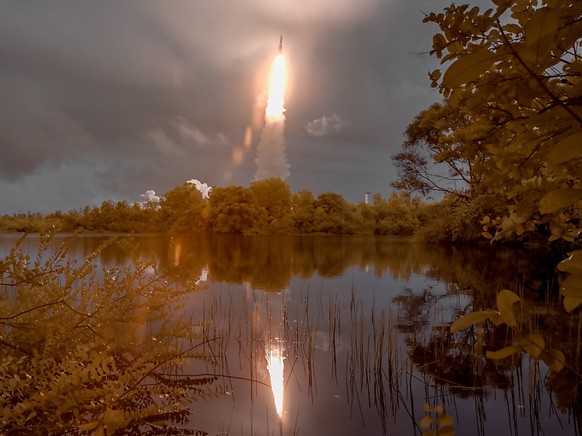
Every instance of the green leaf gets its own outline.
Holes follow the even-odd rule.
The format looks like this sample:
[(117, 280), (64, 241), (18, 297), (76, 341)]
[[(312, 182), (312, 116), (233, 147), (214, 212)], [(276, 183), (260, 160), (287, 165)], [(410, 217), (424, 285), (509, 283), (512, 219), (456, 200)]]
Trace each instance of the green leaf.
[(438, 33), (433, 36), (433, 49), (436, 51), (440, 51), (444, 49), (446, 47), (447, 43), (445, 38), (442, 34)]
[(452, 425), (453, 421), (453, 417), (451, 415), (447, 414), (442, 414), (444, 415), (440, 415), (437, 419), (437, 423), (439, 427), (443, 427)]
[(541, 358), (545, 362), (552, 371), (559, 372), (563, 368), (566, 361), (565, 356), (561, 351), (552, 349), (553, 350), (543, 351)]
[(454, 427), (450, 426), (446, 426), (444, 427), (439, 429), (438, 435), (441, 436), (454, 436), (455, 432)]
[(454, 88), (474, 80), (486, 71), (494, 62), (500, 58), (500, 55), (491, 52), (485, 48), (479, 48), (475, 51), (468, 54), (462, 55), (448, 68), (443, 77), (442, 86), (446, 88)]
[(127, 426), (130, 421), (126, 421), (124, 411), (120, 410), (112, 409), (108, 407), (107, 408), (104, 414), (104, 422), (107, 428), (109, 434), (113, 434), (117, 429), (121, 429)]
[(495, 326), (498, 326), (504, 323), (505, 322), (502, 317), (500, 313), (496, 311), (491, 311), (495, 313), (495, 316), (492, 316), (490, 319)]
[(466, 314), (457, 319), (451, 324), (450, 328), (451, 332), (466, 328), (476, 323), (485, 321), (485, 320), (489, 319), (498, 314), (498, 313), (492, 310), (486, 310), (484, 311), (478, 311)]
[(555, 44), (556, 33), (560, 24), (560, 16), (558, 10), (549, 8), (539, 8), (533, 12), (531, 18), (525, 26), (524, 33), (524, 45), (519, 53), (524, 61), (538, 66), (543, 58), (547, 57), (552, 45)]
[(571, 206), (582, 198), (582, 189), (567, 188), (565, 189), (556, 189), (549, 192), (540, 199), (539, 208), (540, 213), (545, 214), (553, 213), (561, 209)]
[(557, 267), (560, 271), (567, 272), (574, 274), (582, 274), (582, 250), (577, 250), (572, 252), (568, 258), (559, 263)]
[(528, 334), (525, 338), (521, 338), (520, 343), (523, 347), (523, 350), (528, 354), (537, 359), (542, 352), (545, 346), (545, 342), (542, 336), (538, 334)]
[(554, 165), (574, 159), (578, 158), (578, 159), (582, 158), (582, 131), (568, 136), (557, 143), (546, 153), (546, 160), (549, 165)]
[(521, 352), (521, 347), (517, 346), (513, 345), (515, 346), (509, 346), (496, 351), (487, 351), (486, 353), (486, 357), (491, 359), (498, 360), (506, 358)]
[(512, 305), (520, 300), (519, 296), (513, 292), (508, 290), (501, 290), (497, 295), (496, 300), (498, 309), (500, 313), (502, 320), (509, 326), (515, 328), (517, 327), (517, 322), (514, 315)]
[(582, 298), (576, 297), (570, 297), (566, 296), (565, 298), (564, 296), (563, 304), (566, 311), (570, 313), (571, 312), (581, 304), (582, 304)]
[(560, 292), (564, 296), (578, 298), (582, 298), (582, 275), (577, 274), (573, 274), (568, 277), (562, 282)]
[(428, 416), (423, 417), (421, 421), (420, 422), (420, 426), (423, 428), (429, 427), (432, 424), (433, 420), (432, 416), (430, 415), (426, 415)]
[(97, 427), (100, 423), (100, 421), (93, 421), (88, 423), (79, 425), (79, 430), (87, 432), (93, 430), (97, 428)]
[(436, 69), (429, 74), (429, 78), (434, 81), (439, 80), (441, 76), (441, 71), (438, 69)]

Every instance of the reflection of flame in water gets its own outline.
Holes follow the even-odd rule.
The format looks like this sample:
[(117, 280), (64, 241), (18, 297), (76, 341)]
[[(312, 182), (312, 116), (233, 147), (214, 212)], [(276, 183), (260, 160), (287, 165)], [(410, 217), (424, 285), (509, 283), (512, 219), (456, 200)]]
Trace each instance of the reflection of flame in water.
[(196, 285), (201, 284), (199, 283), (204, 282), (208, 281), (208, 277), (209, 273), (208, 266), (204, 266), (206, 267), (203, 267), (200, 274), (200, 278), (195, 282)]
[(181, 243), (177, 242), (176, 243), (174, 247), (174, 266), (179, 266), (181, 257)]
[(283, 405), (284, 383), (284, 360), (282, 343), (280, 344), (273, 345), (271, 349), (267, 352), (267, 366), (269, 373), (271, 385), (277, 413), (280, 418), (282, 417)]

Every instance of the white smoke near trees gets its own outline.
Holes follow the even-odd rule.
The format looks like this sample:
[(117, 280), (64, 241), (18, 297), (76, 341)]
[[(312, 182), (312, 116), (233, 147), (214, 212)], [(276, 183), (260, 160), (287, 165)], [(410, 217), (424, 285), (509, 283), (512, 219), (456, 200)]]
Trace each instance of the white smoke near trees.
[(273, 117), (266, 115), (266, 123), (263, 129), (257, 151), (257, 157), (255, 161), (257, 168), (254, 180), (258, 180), (275, 177), (286, 181), (290, 174), (290, 166), (287, 160), (284, 135), (285, 121), (284, 115)]
[[(163, 196), (158, 196), (154, 190), (148, 190), (139, 196), (145, 201), (137, 203), (143, 207), (147, 204), (159, 204)], [(210, 193), (212, 189), (207, 183), (203, 183), (196, 179), (191, 179), (185, 182), (186, 183), (192, 185), (199, 191), (204, 199), (208, 199)]]
[(350, 126), (351, 124), (349, 120), (345, 120), (336, 114), (328, 116), (324, 115), (321, 117), (311, 121), (307, 123), (305, 128), (310, 135), (316, 137), (320, 137), (328, 135), (335, 132), (339, 132), (346, 127)]
[(160, 199), (160, 196), (156, 195), (155, 191), (153, 190), (148, 190), (144, 193), (139, 196), (144, 199), (147, 202), (155, 203), (159, 203)]
[(207, 183), (203, 183), (196, 179), (191, 179), (186, 182), (186, 183), (194, 185), (199, 192), (201, 193), (203, 198), (206, 199), (208, 198), (210, 193), (212, 189), (212, 187), (208, 186)]

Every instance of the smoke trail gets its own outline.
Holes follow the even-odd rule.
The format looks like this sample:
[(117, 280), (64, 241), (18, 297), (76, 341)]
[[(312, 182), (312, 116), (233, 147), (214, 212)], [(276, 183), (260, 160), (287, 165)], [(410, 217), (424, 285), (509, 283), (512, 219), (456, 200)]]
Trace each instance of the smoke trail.
[(285, 120), (284, 98), (286, 81), (286, 68), (284, 56), (280, 52), (275, 59), (273, 65), (270, 78), (268, 103), (265, 112), (265, 122), (257, 152), (257, 158), (254, 160), (257, 165), (257, 170), (255, 176), (255, 180), (274, 177), (286, 180), (290, 174), (290, 166), (287, 161), (284, 136)]
[(257, 149), (258, 154), (256, 159), (257, 169), (255, 176), (255, 180), (276, 177), (286, 181), (290, 174), (290, 166), (287, 161), (284, 136), (285, 119), (284, 114), (277, 118), (266, 115), (265, 119), (266, 123), (261, 135), (261, 139)]

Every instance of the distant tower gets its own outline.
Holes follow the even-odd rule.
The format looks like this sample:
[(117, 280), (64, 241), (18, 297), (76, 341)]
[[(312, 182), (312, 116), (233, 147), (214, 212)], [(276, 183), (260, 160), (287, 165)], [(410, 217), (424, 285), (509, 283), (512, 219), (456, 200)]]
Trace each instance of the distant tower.
[(364, 193), (365, 195), (365, 204), (368, 204), (368, 198), (371, 193), (370, 192), (366, 192)]

